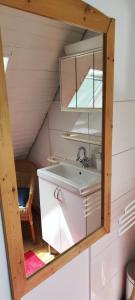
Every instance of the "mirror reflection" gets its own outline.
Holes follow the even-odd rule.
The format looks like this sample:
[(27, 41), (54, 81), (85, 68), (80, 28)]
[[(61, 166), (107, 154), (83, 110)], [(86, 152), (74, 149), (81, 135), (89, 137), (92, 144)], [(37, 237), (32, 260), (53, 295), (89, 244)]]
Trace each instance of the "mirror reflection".
[(85, 111), (85, 110), (97, 108), (102, 109), (102, 101), (103, 79), (103, 40), (102, 35), (97, 35), (99, 36), (92, 37), (76, 43), (69, 45), (65, 48), (65, 52), (78, 51), (77, 53), (63, 57), (61, 58), (60, 62), (61, 84), (61, 109), (64, 110)]
[(0, 6), (0, 22), (2, 35), (4, 68), (5, 70), (12, 130), (18, 193), (18, 202), (24, 249), (24, 263), (27, 278), (32, 275), (73, 246), (101, 227), (102, 223), (102, 201), (101, 197), (102, 189), (102, 136), (103, 80), (103, 35), (56, 21), (6, 7)]

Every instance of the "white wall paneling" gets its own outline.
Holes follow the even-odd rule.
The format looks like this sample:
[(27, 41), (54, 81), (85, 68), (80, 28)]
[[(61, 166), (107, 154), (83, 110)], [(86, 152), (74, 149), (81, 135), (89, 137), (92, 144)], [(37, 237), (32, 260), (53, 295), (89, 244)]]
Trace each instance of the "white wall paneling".
[(126, 150), (131, 150), (129, 149), (135, 148), (135, 101), (121, 101), (117, 102), (114, 102), (113, 124), (113, 155), (117, 154)]
[(124, 212), (120, 217), (119, 220), (119, 234), (120, 236), (126, 233), (129, 229), (135, 225), (135, 200), (132, 201), (125, 207)]
[(121, 298), (121, 292), (123, 289), (123, 277), (121, 271), (119, 273), (115, 274), (109, 282), (101, 289), (94, 291), (92, 288), (92, 291), (91, 300), (103, 300), (107, 299), (112, 300), (120, 300)]
[(62, 299), (65, 300), (85, 300), (89, 300), (89, 266), (87, 262), (88, 262), (89, 258), (89, 249), (84, 252), (69, 263), (58, 272), (52, 276), (39, 286), (37, 287), (21, 299), (24, 300), (35, 300), (39, 299), (58, 300)]
[[(129, 1), (125, 0), (119, 0), (119, 2), (116, 0), (112, 1), (102, 0), (103, 1), (97, 0), (86, 0), (83, 2), (89, 3), (109, 16), (116, 18), (116, 22), (115, 45), (115, 61), (114, 84), (114, 100), (120, 101), (123, 100), (129, 100), (127, 99), (134, 100), (135, 98), (135, 87), (131, 95), (131, 87), (133, 87), (133, 77), (134, 71), (132, 71), (134, 58), (133, 51), (132, 56), (130, 55), (133, 44), (133, 20), (131, 20), (131, 7)], [(131, 3), (134, 0), (130, 0)], [(132, 64), (131, 62), (132, 59)]]
[(55, 101), (51, 106), (49, 113), (49, 129), (52, 130), (61, 130), (66, 131), (77, 132), (88, 133), (88, 115), (87, 113), (83, 113), (77, 112), (76, 113), (72, 112), (61, 112), (60, 103), (60, 101)]
[[(92, 259), (91, 268), (91, 273), (92, 275), (91, 280), (91, 284), (92, 292), (94, 292), (97, 296), (99, 293), (99, 291), (101, 291), (103, 287), (107, 286), (108, 284), (117, 273), (121, 272), (122, 276), (124, 274), (125, 268), (126, 265), (128, 261), (134, 257), (134, 248), (135, 238), (134, 229), (133, 227), (130, 231), (130, 235), (126, 234), (113, 241), (114, 242), (99, 255), (94, 259)], [(109, 300), (113, 300), (111, 289), (110, 291), (110, 295)], [(123, 285), (123, 289), (119, 291), (122, 297), (122, 294), (124, 289)], [(114, 298), (117, 299), (119, 298)]]
[(6, 74), (9, 105), (10, 109), (14, 148), (16, 156), (26, 156), (35, 138), (45, 116), (53, 99), (59, 84), (58, 66), (59, 58), (63, 53), (65, 44), (79, 41), (84, 31), (83, 29), (76, 28), (54, 20), (45, 19), (45, 18), (2, 6), (0, 6), (0, 26), (1, 26), (4, 55), (9, 55), (9, 61)]
[[(65, 46), (64, 48), (66, 55), (73, 55), (77, 53), (82, 52), (89, 51), (90, 49), (94, 51), (95, 50), (99, 48), (102, 48), (103, 46), (103, 36), (101, 35), (97, 36), (92, 38), (91, 36), (90, 39), (86, 38), (87, 35), (87, 31), (83, 41), (78, 42)], [(92, 44), (90, 47), (90, 43)]]
[[(98, 300), (99, 294), (101, 297), (101, 299), (117, 300), (121, 299), (122, 294), (124, 290), (124, 284), (125, 268), (128, 262), (135, 257), (135, 228), (133, 227), (120, 238), (118, 233), (119, 227), (118, 221), (120, 216), (122, 215), (126, 206), (134, 199), (135, 195), (135, 189), (130, 192), (120, 197), (120, 198), (113, 202), (112, 206), (111, 229), (111, 233), (99, 241), (94, 245), (91, 248), (91, 299)], [(112, 290), (108, 288), (114, 281), (115, 283)], [(103, 298), (105, 294), (109, 298)], [(116, 281), (120, 276), (121, 280)]]
[(113, 147), (112, 170), (112, 216), (111, 233), (93, 245), (91, 251), (92, 255), (91, 276), (91, 299), (94, 300), (104, 299), (115, 300), (120, 300), (124, 290), (124, 283), (123, 279), (125, 275), (125, 268), (129, 260), (133, 257), (135, 257), (135, 227), (133, 227), (121, 237), (118, 236), (118, 219), (123, 213), (126, 205), (133, 201), (135, 196), (135, 160), (134, 162), (135, 152), (134, 134), (135, 128), (134, 113), (135, 85), (133, 84), (134, 72), (134, 56), (133, 11), (133, 7), (129, 6), (135, 1), (130, 1), (130, 5), (127, 0), (117, 2), (117, 0), (109, 2), (105, 0), (101, 1), (92, 1), (89, 2), (107, 14), (116, 18), (115, 60), (115, 71), (114, 102), (113, 131)]
[[(86, 148), (87, 154), (90, 158), (94, 158), (94, 153), (98, 146), (90, 145), (83, 143), (79, 142), (71, 141), (70, 142), (62, 137), (64, 132), (72, 132), (83, 133), (88, 134), (91, 129), (95, 129), (96, 130), (101, 131), (102, 121), (102, 113), (100, 112), (83, 113), (77, 112), (76, 113), (72, 112), (61, 112), (60, 105), (60, 101), (56, 101), (52, 103), (52, 104), (49, 110), (48, 117), (48, 130), (50, 145), (50, 155), (54, 156), (58, 156), (62, 158), (72, 160), (76, 160), (78, 149), (80, 146), (84, 146)], [(32, 150), (30, 157), (32, 159), (39, 163), (39, 165), (46, 166), (46, 160), (48, 152), (46, 152), (45, 139), (41, 138), (41, 133), (38, 137), (37, 141)], [(46, 123), (42, 130), (42, 135), (46, 135)], [(35, 150), (36, 145), (38, 144), (40, 139), (40, 146)], [(45, 151), (42, 151), (43, 157), (40, 152), (40, 147)], [(33, 155), (34, 152), (34, 157)]]
[(123, 152), (120, 154), (113, 156), (112, 161), (112, 201), (113, 201), (122, 195), (131, 190), (135, 187), (135, 149), (131, 149), (131, 150)]
[(120, 217), (123, 213), (126, 206), (134, 200), (135, 196), (135, 189), (134, 189), (129, 192), (126, 193), (120, 197), (112, 203), (111, 212), (111, 233), (105, 236), (91, 247), (91, 257), (92, 259), (101, 254), (105, 251), (103, 250), (106, 249), (111, 246), (112, 243), (119, 238), (118, 233), (119, 226), (118, 221)]
[[(51, 155), (50, 143), (50, 139), (48, 125), (48, 117), (47, 117), (43, 127), (40, 132), (40, 135), (39, 135), (37, 140), (33, 148), (32, 149), (31, 156), (30, 154), (30, 159), (36, 163), (38, 167), (39, 166), (47, 166), (48, 164), (47, 158)], [(38, 156), (37, 154), (38, 152)]]
[(70, 160), (70, 159), (75, 161), (77, 156), (78, 149), (80, 146), (84, 146), (86, 149), (87, 153), (89, 153), (89, 145), (84, 143), (71, 141), (70, 142), (62, 137), (63, 131), (58, 131), (52, 130), (50, 131), (49, 131), (51, 147), (52, 151), (52, 155), (61, 156), (59, 157), (65, 158)]

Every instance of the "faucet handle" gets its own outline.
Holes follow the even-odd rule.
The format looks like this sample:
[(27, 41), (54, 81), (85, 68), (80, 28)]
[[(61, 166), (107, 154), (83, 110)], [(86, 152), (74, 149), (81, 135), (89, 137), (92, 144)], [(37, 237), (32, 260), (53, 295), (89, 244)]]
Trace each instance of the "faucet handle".
[[(79, 161), (83, 160), (86, 156), (86, 151), (85, 147), (82, 146), (78, 148), (78, 151), (76, 161), (78, 161), (79, 159)], [(80, 154), (82, 150), (83, 152), (83, 157), (81, 160)]]
[(80, 160), (79, 160), (82, 164), (84, 168), (87, 168), (91, 166), (91, 160), (87, 157), (84, 158)]

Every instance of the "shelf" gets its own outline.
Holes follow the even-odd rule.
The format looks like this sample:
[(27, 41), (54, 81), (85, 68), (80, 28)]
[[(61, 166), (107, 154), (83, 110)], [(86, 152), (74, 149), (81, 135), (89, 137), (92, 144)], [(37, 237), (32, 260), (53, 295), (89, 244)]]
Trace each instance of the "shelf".
[(87, 113), (95, 111), (98, 112), (102, 112), (103, 108), (95, 108), (97, 107), (89, 108), (91, 107), (87, 108), (81, 108), (77, 107), (75, 108), (65, 107), (61, 105), (61, 111), (67, 112), (65, 111), (74, 112), (86, 112)]
[(90, 144), (97, 145), (101, 146), (101, 136), (95, 135), (84, 134), (78, 133), (68, 132), (66, 133), (65, 133), (61, 136), (65, 139), (75, 141), (86, 143)]

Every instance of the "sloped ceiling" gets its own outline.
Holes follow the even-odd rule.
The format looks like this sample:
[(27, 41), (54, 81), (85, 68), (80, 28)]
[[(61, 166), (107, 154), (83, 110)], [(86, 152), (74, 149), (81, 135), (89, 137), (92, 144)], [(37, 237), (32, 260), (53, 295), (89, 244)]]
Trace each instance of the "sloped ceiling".
[(59, 85), (59, 75), (58, 71), (59, 63), (59, 58), (63, 53), (64, 45), (81, 40), (84, 30), (73, 27), (57, 21), (52, 20), (31, 14), (6, 7), (0, 5), (0, 23), (2, 35), (3, 49), (3, 55), (9, 57), (8, 67), (6, 72), (7, 88), (11, 122), (13, 138), (14, 151), (16, 157), (21, 156), (26, 156), (34, 140), (53, 99)]

